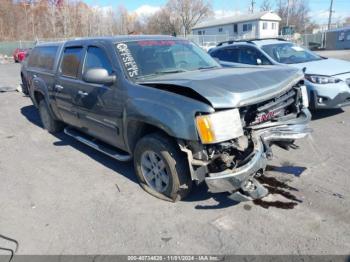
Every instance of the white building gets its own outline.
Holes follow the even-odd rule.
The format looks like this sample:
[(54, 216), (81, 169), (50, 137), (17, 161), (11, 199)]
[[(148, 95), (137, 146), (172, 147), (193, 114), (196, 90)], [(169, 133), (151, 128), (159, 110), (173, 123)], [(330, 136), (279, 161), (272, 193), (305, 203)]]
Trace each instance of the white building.
[(279, 23), (282, 19), (275, 13), (267, 11), (262, 12), (237, 16), (224, 18), (220, 19), (209, 20), (198, 24), (192, 28), (192, 35), (227, 35), (229, 39), (266, 38), (277, 37), (279, 34)]

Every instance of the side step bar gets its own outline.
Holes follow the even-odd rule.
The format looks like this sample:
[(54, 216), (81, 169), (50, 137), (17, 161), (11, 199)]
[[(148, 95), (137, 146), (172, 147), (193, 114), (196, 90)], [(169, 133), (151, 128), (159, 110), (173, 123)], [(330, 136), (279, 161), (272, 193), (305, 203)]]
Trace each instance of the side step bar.
[(131, 160), (132, 157), (128, 154), (121, 151), (95, 139), (79, 131), (69, 127), (64, 128), (64, 133), (83, 143), (88, 146), (93, 148), (113, 158), (119, 161), (127, 161)]

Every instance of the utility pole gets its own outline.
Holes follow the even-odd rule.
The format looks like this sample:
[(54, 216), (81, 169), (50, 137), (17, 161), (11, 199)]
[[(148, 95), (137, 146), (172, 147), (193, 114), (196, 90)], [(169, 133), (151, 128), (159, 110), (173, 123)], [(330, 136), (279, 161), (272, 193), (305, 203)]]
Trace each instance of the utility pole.
[(333, 9), (333, 0), (331, 0), (329, 12), (328, 28), (329, 31), (331, 28), (332, 13), (334, 12)]
[(251, 7), (250, 10), (251, 8), (251, 13), (254, 13), (254, 6), (256, 2), (254, 1), (256, 0), (251, 0), (251, 5), (250, 3)]
[(286, 25), (288, 28), (289, 24), (289, 8), (290, 0), (288, 0), (287, 3), (287, 12)]

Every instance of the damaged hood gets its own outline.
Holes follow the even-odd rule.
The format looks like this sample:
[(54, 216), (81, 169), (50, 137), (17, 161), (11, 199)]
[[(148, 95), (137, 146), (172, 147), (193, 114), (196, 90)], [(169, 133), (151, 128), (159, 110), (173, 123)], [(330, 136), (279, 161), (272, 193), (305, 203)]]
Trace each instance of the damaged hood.
[[(191, 89), (207, 100), (215, 108), (227, 108), (240, 107), (261, 102), (276, 96), (290, 88), (303, 78), (302, 71), (294, 68), (282, 66), (268, 67), (257, 66), (259, 67), (225, 68), (210, 69), (185, 72), (183, 73), (169, 74), (153, 77), (143, 81), (136, 82), (142, 85), (149, 85), (157, 88), (157, 85), (170, 85), (179, 89), (186, 88)], [(184, 93), (183, 89), (180, 93)]]

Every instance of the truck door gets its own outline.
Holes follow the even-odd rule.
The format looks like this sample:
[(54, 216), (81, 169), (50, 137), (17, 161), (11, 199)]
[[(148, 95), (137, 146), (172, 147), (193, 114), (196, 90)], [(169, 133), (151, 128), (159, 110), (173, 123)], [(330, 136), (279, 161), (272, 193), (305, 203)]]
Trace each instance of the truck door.
[(65, 123), (77, 127), (81, 126), (76, 109), (76, 103), (79, 96), (78, 92), (81, 84), (81, 74), (82, 60), (84, 52), (84, 48), (81, 46), (69, 46), (64, 49), (54, 89), (54, 94), (58, 110)]
[[(79, 88), (78, 92), (82, 95), (77, 104), (77, 109), (83, 130), (90, 134), (90, 135), (115, 146), (123, 148), (124, 145), (122, 137), (121, 118), (122, 120), (122, 104), (121, 89), (117, 84), (111, 85), (107, 85), (84, 82), (82, 78), (82, 83)], [(107, 70), (110, 75), (115, 74), (112, 64), (112, 61), (110, 60), (104, 47), (99, 45), (91, 45), (87, 47), (82, 71), (82, 75), (88, 70), (94, 68), (102, 68)]]

